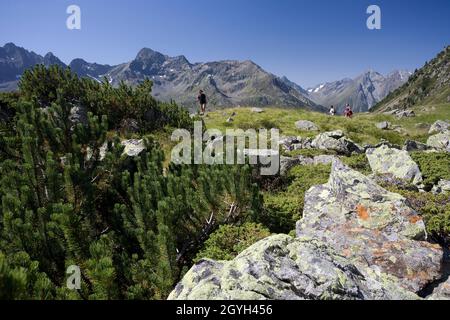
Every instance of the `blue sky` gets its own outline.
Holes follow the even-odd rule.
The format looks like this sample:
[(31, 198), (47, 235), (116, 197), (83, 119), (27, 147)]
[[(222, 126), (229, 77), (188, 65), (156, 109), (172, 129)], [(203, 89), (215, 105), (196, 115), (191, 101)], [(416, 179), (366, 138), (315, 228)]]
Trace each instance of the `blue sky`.
[[(77, 56), (91, 62), (116, 64), (132, 60), (141, 47), (148, 47), (169, 55), (185, 55), (191, 62), (210, 61), (226, 59), (252, 60), (274, 74), (286, 76), (304, 87), (312, 86), (319, 83), (354, 76), (368, 69), (386, 73), (395, 69), (414, 69), (433, 57), (446, 45), (450, 44), (450, 0), (369, 0), (225, 0), (69, 0), (0, 0), (0, 46), (10, 41), (41, 54), (51, 51), (67, 63)], [(372, 4), (380, 5), (382, 13), (382, 30), (369, 31), (366, 26), (366, 8)], [(79, 5), (82, 13), (82, 30), (68, 30), (66, 26), (66, 7), (71, 4)]]

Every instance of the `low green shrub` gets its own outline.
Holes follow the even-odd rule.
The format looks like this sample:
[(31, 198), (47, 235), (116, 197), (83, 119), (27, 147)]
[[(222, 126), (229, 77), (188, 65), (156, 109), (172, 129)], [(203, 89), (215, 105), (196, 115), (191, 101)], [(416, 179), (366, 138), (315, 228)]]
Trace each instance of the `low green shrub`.
[(418, 165), (423, 175), (424, 183), (427, 187), (429, 189), (434, 185), (438, 183), (438, 181), (442, 179), (446, 180), (450, 180), (450, 153), (442, 152), (414, 152), (410, 155)]
[(207, 258), (217, 260), (231, 260), (244, 250), (260, 240), (270, 236), (270, 231), (260, 224), (252, 223), (245, 223), (241, 226), (231, 225), (223, 225), (209, 237), (209, 239), (205, 241), (203, 249), (199, 252), (194, 260), (196, 262), (203, 258)]
[(297, 166), (291, 169), (286, 177), (284, 186), (279, 190), (264, 194), (264, 210), (260, 220), (271, 232), (278, 233), (288, 233), (295, 228), (296, 221), (300, 219), (302, 215), (304, 204), (304, 199), (306, 191), (315, 185), (323, 184), (327, 182), (330, 174), (331, 169), (331, 165), (308, 165), (304, 166)]

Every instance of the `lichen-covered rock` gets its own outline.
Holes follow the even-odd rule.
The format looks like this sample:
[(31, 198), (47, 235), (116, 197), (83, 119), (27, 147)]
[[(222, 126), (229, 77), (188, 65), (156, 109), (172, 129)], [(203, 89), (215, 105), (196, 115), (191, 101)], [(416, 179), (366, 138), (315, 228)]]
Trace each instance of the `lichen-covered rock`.
[(382, 146), (374, 149), (367, 149), (366, 154), (372, 171), (377, 174), (384, 174), (389, 173), (398, 178), (407, 180), (419, 185), (422, 180), (422, 175), (418, 166), (409, 155), (407, 151), (390, 148), (386, 146)]
[(441, 179), (437, 184), (438, 185), (433, 186), (432, 192), (435, 194), (448, 193), (450, 193), (450, 181)]
[(416, 295), (400, 287), (397, 283), (397, 279), (374, 269), (367, 267), (360, 269), (351, 263), (344, 257), (333, 250), (331, 246), (324, 244), (320, 240), (306, 237), (295, 239), (286, 235), (275, 235), (258, 242), (243, 252), (231, 261), (222, 261), (202, 260), (189, 271), (169, 296), (169, 300), (257, 300), (268, 299), (272, 300), (339, 299), (419, 299)]
[(426, 237), (425, 225), (418, 213), (409, 207), (406, 199), (397, 194), (389, 192), (364, 175), (347, 167), (337, 160), (333, 162), (330, 178), (327, 184), (312, 187), (305, 195), (303, 218), (297, 223), (297, 237), (307, 236), (314, 237), (331, 246), (340, 254), (347, 258), (356, 265), (369, 267), (396, 278), (401, 286), (413, 292), (417, 292), (430, 282), (440, 277), (440, 271), (443, 253), (440, 247), (424, 241)]
[(353, 153), (353, 152), (358, 153), (362, 153), (362, 148), (355, 143), (349, 139), (345, 138), (343, 132), (339, 130), (334, 131), (322, 133), (316, 136), (316, 137), (312, 142), (311, 146), (318, 149), (325, 150), (331, 150), (335, 151), (340, 154), (349, 155)]
[(450, 152), (450, 131), (445, 131), (429, 137), (427, 141), (427, 145), (436, 149), (448, 152)]
[(440, 132), (450, 131), (450, 122), (441, 120), (438, 120), (431, 126), (429, 130), (429, 134), (442, 133)]
[(318, 131), (319, 129), (316, 124), (310, 121), (306, 120), (300, 120), (295, 123), (296, 128), (303, 131)]
[(138, 156), (140, 153), (146, 149), (144, 141), (142, 139), (140, 140), (135, 139), (131, 139), (129, 140), (125, 140), (120, 143), (124, 146), (124, 151), (122, 152), (130, 157)]
[(441, 283), (438, 287), (434, 289), (433, 293), (426, 299), (431, 300), (450, 300), (450, 278), (448, 278), (446, 282)]

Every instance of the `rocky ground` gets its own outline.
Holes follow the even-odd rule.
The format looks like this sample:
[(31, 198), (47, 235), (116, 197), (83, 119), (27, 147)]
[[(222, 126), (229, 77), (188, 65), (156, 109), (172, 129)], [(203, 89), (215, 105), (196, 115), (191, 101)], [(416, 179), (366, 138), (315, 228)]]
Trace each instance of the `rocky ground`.
[[(445, 206), (450, 202), (450, 140), (449, 121), (444, 119), (421, 125), (420, 133), (411, 133), (412, 122), (406, 121), (407, 125), (399, 126), (399, 121), (392, 116), (383, 119), (374, 115), (369, 128), (359, 129), (357, 118), (344, 123), (348, 119), (330, 120), (340, 124), (331, 129), (319, 116), (319, 121), (299, 119), (291, 124), (301, 135), (283, 135), (281, 143), (283, 155), (281, 160), (283, 176), (298, 167), (307, 166), (313, 170), (318, 166), (331, 165), (327, 183), (313, 185), (305, 193), (298, 192), (296, 197), (302, 197), (302, 213), (297, 221), (295, 231), (289, 235), (275, 234), (254, 244), (230, 261), (201, 260), (187, 273), (171, 294), (169, 299), (418, 299), (450, 299), (448, 243), (438, 240), (431, 234), (433, 219), (420, 210), (415, 200), (428, 199), (438, 206), (436, 194)], [(370, 129), (378, 138), (381, 132), (390, 132), (391, 139), (378, 139), (366, 138)], [(439, 159), (440, 169), (432, 171), (433, 164), (423, 161), (429, 159)], [(217, 123), (217, 113), (205, 122)], [(370, 123), (366, 115), (361, 115), (364, 123)], [(280, 198), (282, 202), (293, 198)], [(259, 110), (258, 116), (267, 111)], [(278, 123), (285, 121), (278, 118)]]

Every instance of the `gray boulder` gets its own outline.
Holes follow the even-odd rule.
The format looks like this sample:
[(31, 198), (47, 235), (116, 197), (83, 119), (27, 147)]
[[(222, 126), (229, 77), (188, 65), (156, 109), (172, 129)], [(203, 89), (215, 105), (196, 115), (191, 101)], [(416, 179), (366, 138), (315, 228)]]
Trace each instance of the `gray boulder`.
[(429, 134), (441, 133), (442, 132), (449, 131), (450, 129), (450, 122), (446, 121), (438, 120), (430, 127)]
[(317, 239), (305, 237), (295, 239), (286, 235), (275, 235), (258, 242), (243, 252), (231, 261), (215, 261), (207, 259), (202, 260), (189, 271), (175, 288), (169, 296), (169, 300), (312, 300), (346, 299), (350, 300), (377, 299), (418, 299), (418, 296), (398, 286), (396, 279), (387, 275), (365, 267), (360, 269), (339, 254), (330, 246)]
[(374, 149), (369, 149), (366, 151), (366, 155), (373, 173), (380, 174), (385, 174), (389, 173), (398, 178), (413, 182), (415, 184), (422, 182), (422, 175), (418, 166), (411, 158), (407, 151), (390, 148), (386, 146), (382, 146)]
[(319, 129), (316, 124), (310, 121), (306, 120), (300, 120), (295, 123), (296, 128), (303, 131), (318, 131)]
[(254, 107), (251, 109), (251, 112), (256, 113), (260, 113), (264, 112), (264, 110), (260, 108)]
[(311, 146), (318, 149), (325, 150), (330, 150), (335, 151), (339, 154), (348, 155), (352, 154), (353, 152), (357, 153), (361, 153), (363, 152), (362, 148), (352, 141), (344, 136), (343, 132), (339, 130), (334, 131), (322, 133), (316, 136), (316, 138), (312, 141)]
[(382, 121), (384, 122), (381, 122), (374, 125), (379, 129), (383, 130), (387, 130), (391, 127), (391, 123), (387, 121)]
[(424, 151), (432, 149), (431, 147), (426, 144), (412, 140), (406, 140), (404, 146), (403, 145), (403, 150), (410, 152), (413, 151)]
[(129, 139), (131, 140), (127, 140), (121, 141), (121, 143), (124, 147), (123, 154), (125, 154), (130, 157), (134, 157), (139, 155), (140, 153), (146, 149), (145, 145), (144, 140), (140, 139), (141, 140), (135, 139)]
[(286, 137), (282, 137), (279, 142), (281, 146), (283, 146), (284, 149), (288, 151), (304, 149), (311, 149), (312, 138), (306, 137), (297, 137), (290, 136)]
[(450, 131), (446, 131), (430, 136), (427, 141), (427, 145), (436, 149), (448, 152), (450, 152)]
[(360, 269), (365, 277), (371, 277), (372, 273), (382, 273), (387, 278), (391, 277), (396, 278), (400, 286), (414, 292), (418, 292), (431, 282), (441, 277), (440, 273), (443, 253), (439, 246), (425, 242), (426, 236), (426, 231), (424, 223), (418, 213), (409, 207), (407, 200), (398, 194), (392, 193), (382, 188), (369, 178), (358, 172), (353, 170), (336, 160), (333, 163), (329, 181), (326, 184), (312, 187), (305, 195), (303, 218), (297, 222), (297, 236), (315, 238), (333, 247), (337, 253), (348, 259), (358, 267), (363, 266), (369, 269)]

